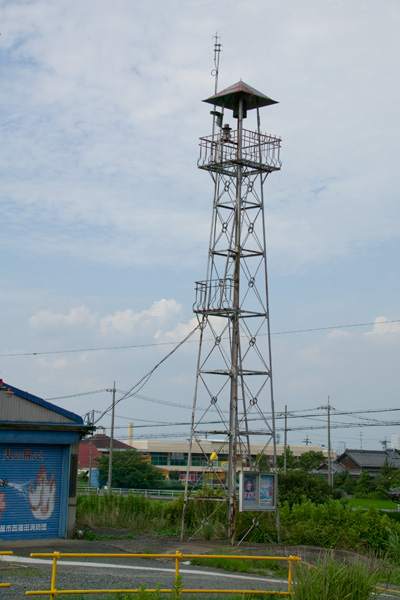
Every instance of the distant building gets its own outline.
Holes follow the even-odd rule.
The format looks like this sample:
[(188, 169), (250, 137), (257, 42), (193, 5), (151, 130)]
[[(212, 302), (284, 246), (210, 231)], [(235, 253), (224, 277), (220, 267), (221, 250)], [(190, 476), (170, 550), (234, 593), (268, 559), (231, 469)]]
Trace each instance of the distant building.
[[(98, 451), (100, 455), (104, 454), (108, 454), (110, 450), (111, 438), (105, 434), (96, 433), (93, 437), (82, 440), (80, 446), (80, 450), (86, 446), (93, 446)], [(113, 450), (125, 450), (130, 449), (132, 447), (114, 438), (113, 439)]]
[[(101, 457), (103, 455), (108, 455), (110, 451), (111, 438), (105, 434), (100, 434), (96, 433), (94, 436), (81, 441), (79, 446), (78, 467), (78, 472), (90, 475), (88, 484), (93, 487), (99, 487), (99, 471), (96, 459)], [(132, 449), (132, 447), (114, 438), (113, 441), (113, 451), (128, 450)]]
[[(365, 471), (372, 477), (376, 476), (384, 465), (386, 461), (392, 466), (396, 468), (400, 468), (400, 453), (393, 449), (389, 448), (385, 450), (374, 450), (348, 449), (335, 460), (331, 464), (331, 470), (332, 474), (339, 474), (347, 471), (351, 477), (358, 479)], [(326, 462), (313, 472), (321, 474), (327, 477), (328, 469)]]
[(0, 540), (11, 540), (72, 537), (75, 527), (78, 456), (79, 439), (90, 431), (90, 427), (85, 426), (80, 416), (52, 404), (40, 398), (5, 383), (0, 378)]
[[(189, 445), (187, 441), (155, 440), (133, 440), (131, 443), (134, 448), (148, 455), (152, 465), (161, 468), (166, 479), (173, 478), (186, 479)], [(228, 442), (209, 439), (193, 441), (191, 460), (189, 472), (189, 481), (195, 481), (205, 469), (213, 456), (217, 457), (212, 460), (213, 469), (206, 474), (208, 479), (217, 479), (225, 482), (228, 468)], [(321, 446), (289, 445), (297, 461), (302, 454), (310, 451), (323, 452), (327, 456), (326, 450)], [(272, 466), (273, 462), (273, 453), (272, 448), (265, 448), (265, 444), (251, 444), (252, 458), (255, 459), (258, 454), (264, 453)], [(284, 445), (277, 445), (277, 456), (284, 454)], [(248, 468), (247, 465), (241, 463), (238, 457), (238, 471)]]

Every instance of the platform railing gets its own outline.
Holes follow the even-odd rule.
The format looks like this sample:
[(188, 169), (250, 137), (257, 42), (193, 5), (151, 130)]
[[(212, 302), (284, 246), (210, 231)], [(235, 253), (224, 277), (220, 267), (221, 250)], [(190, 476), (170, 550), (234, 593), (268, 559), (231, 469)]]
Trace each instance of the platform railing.
[[(3, 555), (13, 555), (13, 552), (11, 551), (0, 551), (0, 558)], [(10, 583), (0, 583), (0, 588), (6, 587), (10, 587)]]
[[(62, 553), (58, 552), (48, 553), (31, 553), (30, 557), (52, 558), (53, 562), (50, 589), (37, 591), (26, 591), (26, 595), (49, 595), (49, 599), (53, 600), (58, 595), (64, 594), (68, 595), (83, 594), (116, 594), (127, 593), (131, 594), (140, 593), (173, 593), (178, 596), (182, 594), (246, 594), (291, 596), (293, 576), (292, 569), (293, 563), (302, 561), (298, 556), (283, 557), (261, 556), (221, 555), (210, 555), (184, 554), (176, 550), (176, 554), (136, 554), (126, 553), (122, 554), (88, 553)], [(163, 589), (150, 588), (128, 589), (85, 589), (73, 590), (57, 589), (56, 584), (57, 565), (60, 558), (79, 558), (168, 558), (175, 561), (175, 574), (174, 587)], [(180, 584), (180, 561), (192, 559), (221, 559), (263, 561), (284, 561), (288, 563), (287, 589), (283, 591), (270, 590), (204, 589), (183, 588)]]

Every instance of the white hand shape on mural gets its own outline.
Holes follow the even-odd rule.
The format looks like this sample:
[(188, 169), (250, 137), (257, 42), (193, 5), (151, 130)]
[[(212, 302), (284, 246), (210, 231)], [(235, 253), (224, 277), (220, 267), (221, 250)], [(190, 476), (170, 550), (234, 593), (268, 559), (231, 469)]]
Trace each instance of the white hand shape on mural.
[(29, 489), (29, 502), (32, 513), (36, 519), (43, 520), (47, 520), (52, 514), (55, 506), (56, 490), (56, 484), (53, 473), (51, 476), (49, 481), (47, 478), (47, 473), (44, 465), (42, 465), (37, 475), (36, 482), (36, 488), (34, 488), (34, 484), (32, 482)]

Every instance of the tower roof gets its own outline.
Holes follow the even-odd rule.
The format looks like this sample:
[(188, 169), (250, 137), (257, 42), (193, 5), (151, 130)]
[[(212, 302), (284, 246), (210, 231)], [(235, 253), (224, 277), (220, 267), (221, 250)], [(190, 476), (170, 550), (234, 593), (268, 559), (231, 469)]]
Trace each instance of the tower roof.
[(247, 111), (248, 110), (265, 106), (278, 103), (241, 80), (240, 81), (203, 101), (215, 105), (234, 110), (240, 97), (246, 100)]

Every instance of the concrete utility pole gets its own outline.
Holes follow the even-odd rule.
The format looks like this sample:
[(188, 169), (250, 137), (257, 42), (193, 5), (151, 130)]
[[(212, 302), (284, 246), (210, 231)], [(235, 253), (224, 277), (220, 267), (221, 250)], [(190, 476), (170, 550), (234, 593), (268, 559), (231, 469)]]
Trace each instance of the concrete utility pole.
[(320, 406), (319, 408), (325, 410), (327, 410), (328, 426), (328, 482), (331, 487), (333, 487), (333, 482), (331, 468), (331, 436), (330, 417), (330, 413), (333, 407), (330, 404), (330, 398), (328, 395), (328, 404), (324, 406)]
[(285, 414), (284, 421), (284, 465), (283, 469), (284, 473), (286, 473), (287, 467), (287, 405), (285, 405), (285, 411), (284, 416)]
[(114, 426), (115, 408), (115, 396), (116, 392), (115, 381), (112, 389), (106, 390), (113, 393), (112, 406), (111, 427), (110, 444), (109, 461), (108, 478), (107, 489), (109, 493), (111, 492), (112, 480), (112, 471), (113, 449)]
[[(89, 468), (89, 478), (88, 483), (89, 487), (91, 487), (92, 479), (92, 464), (93, 446), (93, 442), (94, 432), (92, 432), (92, 434), (90, 444), (90, 449)], [(94, 410), (92, 410), (91, 425), (95, 424), (94, 423)]]

